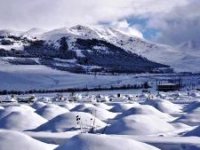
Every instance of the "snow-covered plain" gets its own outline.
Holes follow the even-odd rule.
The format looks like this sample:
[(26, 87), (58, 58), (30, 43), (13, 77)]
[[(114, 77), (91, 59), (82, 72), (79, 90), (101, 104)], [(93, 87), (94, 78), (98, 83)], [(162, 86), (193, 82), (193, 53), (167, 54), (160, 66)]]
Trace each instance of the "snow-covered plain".
[[(0, 89), (3, 90), (21, 90), (42, 89), (54, 89), (71, 88), (75, 88), (80, 87), (78, 88), (93, 87), (97, 87), (100, 85), (103, 87), (110, 87), (110, 85), (119, 85), (124, 83), (128, 83), (132, 80), (131, 83), (135, 83), (136, 81), (132, 79), (134, 76), (121, 75), (117, 76), (107, 75), (102, 75), (98, 76), (81, 74), (75, 74), (64, 71), (61, 71), (49, 68), (42, 65), (14, 65), (10, 64), (3, 60), (3, 58), (0, 58), (0, 82), (1, 80)], [(140, 80), (139, 83), (141, 83)]]
[[(9, 102), (2, 101), (0, 108), (0, 150), (6, 150), (16, 149), (25, 150), (29, 149), (34, 150), (42, 149), (53, 150), (109, 150), (113, 149), (117, 150), (121, 150), (123, 145), (123, 150), (130, 150), (134, 149), (143, 150), (155, 150), (159, 149), (166, 150), (196, 150), (200, 149), (200, 123), (199, 119), (200, 113), (200, 91), (191, 90), (186, 92), (184, 91), (154, 94), (141, 93), (133, 94), (131, 93), (118, 95), (114, 94), (76, 94), (72, 96), (68, 95), (61, 96), (59, 101), (56, 94), (46, 95), (44, 100), (39, 96), (35, 96), (35, 102), (31, 103), (27, 103)], [(104, 100), (104, 102), (99, 102), (99, 99)], [(24, 98), (24, 96), (17, 96), (20, 98)], [(5, 99), (2, 95), (1, 100)], [(74, 101), (72, 102), (72, 97)]]
[[(155, 84), (157, 79), (163, 78), (167, 78), (171, 75), (157, 74), (134, 74), (130, 75), (124, 74), (114, 75), (100, 75), (94, 76), (96, 75), (78, 74), (70, 73), (66, 71), (61, 71), (44, 66), (39, 64), (35, 65), (16, 65), (8, 63), (8, 59), (16, 59), (12, 57), (0, 57), (0, 79), (1, 83), (0, 86), (0, 90), (20, 90), (18, 91), (37, 89), (37, 90), (42, 89), (55, 89), (78, 88), (84, 88), (86, 87), (91, 88), (100, 87), (98, 86), (105, 87), (109, 87), (113, 86), (141, 84), (147, 81), (150, 83)], [(200, 83), (200, 75), (188, 76), (182, 76), (183, 82), (187, 82), (186, 84), (190, 83), (192, 85)], [(38, 63), (38, 59), (31, 59), (37, 63)], [(175, 74), (175, 78), (179, 78), (179, 76)]]

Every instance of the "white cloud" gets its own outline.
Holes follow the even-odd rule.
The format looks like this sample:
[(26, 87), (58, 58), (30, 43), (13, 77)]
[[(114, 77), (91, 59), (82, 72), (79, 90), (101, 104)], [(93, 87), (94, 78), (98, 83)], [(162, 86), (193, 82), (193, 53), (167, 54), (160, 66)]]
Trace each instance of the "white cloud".
[(147, 18), (149, 21), (147, 27), (156, 29), (160, 32), (156, 40), (163, 43), (175, 45), (175, 44), (179, 44), (185, 41), (199, 39), (200, 31), (200, 0), (0, 0), (0, 28), (8, 28), (20, 30), (26, 30), (35, 27), (51, 29), (66, 26), (71, 26), (79, 24), (86, 25), (95, 25), (104, 22), (126, 33), (143, 37), (141, 31), (146, 31), (146, 29), (139, 28), (138, 25), (130, 25), (126, 20), (127, 18), (136, 17)]
[(121, 20), (123, 21), (113, 22), (110, 26), (120, 31), (121, 32), (123, 32), (125, 34), (138, 37), (141, 38), (143, 38), (143, 34), (134, 26), (132, 26), (125, 20)]
[(119, 20), (123, 19), (129, 16), (142, 16), (147, 17), (152, 16), (159, 13), (167, 13), (173, 8), (177, 6), (185, 5), (187, 0), (166, 0), (168, 1), (160, 0), (31, 0), (0, 0), (0, 28), (5, 28), (26, 29), (34, 27), (49, 28), (56, 28), (62, 26), (69, 26), (79, 24), (97, 24), (100, 22), (115, 22)]
[(164, 14), (161, 14), (156, 17), (151, 18), (148, 25), (149, 27), (157, 29), (160, 33), (158, 35), (156, 40), (163, 43), (173, 45), (178, 45), (184, 42), (189, 41), (199, 41), (200, 37), (200, 1), (198, 0), (190, 0), (188, 4), (183, 7), (177, 7), (168, 13)]

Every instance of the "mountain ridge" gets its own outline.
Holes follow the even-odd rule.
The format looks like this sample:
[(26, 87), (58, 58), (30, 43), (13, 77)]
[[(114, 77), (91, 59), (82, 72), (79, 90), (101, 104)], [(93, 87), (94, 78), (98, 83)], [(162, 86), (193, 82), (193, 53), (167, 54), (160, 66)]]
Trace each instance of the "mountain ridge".
[[(29, 47), (30, 43), (39, 44), (43, 43), (47, 47), (41, 47), (42, 51), (46, 50), (45, 52), (50, 54), (56, 52), (60, 47), (60, 40), (64, 37), (66, 38), (67, 48), (70, 52), (68, 59), (75, 59), (71, 56), (85, 57), (84, 56), (80, 47), (77, 47), (76, 43), (77, 39), (81, 39), (89, 41), (92, 40), (98, 40), (101, 44), (106, 41), (107, 45), (111, 44), (117, 49), (119, 48), (126, 53), (130, 55), (136, 54), (138, 56), (142, 58), (147, 58), (148, 62), (146, 64), (150, 62), (156, 62), (155, 65), (164, 64), (164, 65), (159, 66), (152, 69), (147, 69), (147, 72), (150, 72), (154, 70), (158, 70), (158, 68), (170, 68), (167, 66), (170, 66), (176, 70), (181, 71), (185, 71), (184, 65), (181, 66), (181, 62), (186, 62), (192, 59), (191, 57), (187, 58), (187, 55), (182, 53), (174, 48), (165, 45), (153, 43), (146, 40), (142, 38), (135, 36), (130, 36), (113, 28), (107, 27), (98, 27), (77, 25), (73, 27), (67, 28), (61, 28), (45, 32), (41, 30), (35, 29), (29, 30), (29, 32), (22, 32), (20, 36), (19, 35), (16, 37), (21, 37), (25, 41), (19, 40), (18, 45), (17, 50), (22, 50), (27, 52), (27, 47)], [(93, 45), (92, 49), (85, 49), (84, 52), (88, 54), (92, 52), (96, 54), (97, 48), (101, 48), (102, 53), (105, 52), (105, 46)], [(193, 71), (192, 70), (193, 68), (192, 64), (189, 70)], [(92, 64), (87, 64), (83, 67), (86, 67)], [(1, 49), (7, 46), (2, 47), (0, 44)], [(96, 66), (96, 62), (92, 65)], [(142, 72), (146, 72), (144, 68)], [(28, 53), (31, 52), (29, 48)], [(33, 34), (35, 30), (36, 34)]]

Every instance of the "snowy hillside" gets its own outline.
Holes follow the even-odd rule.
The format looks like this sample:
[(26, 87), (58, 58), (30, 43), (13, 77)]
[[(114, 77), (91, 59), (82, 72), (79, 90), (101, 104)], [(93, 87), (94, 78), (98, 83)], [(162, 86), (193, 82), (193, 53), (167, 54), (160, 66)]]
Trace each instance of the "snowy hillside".
[[(94, 72), (107, 72), (132, 73), (155, 72), (159, 72), (163, 71), (163, 67), (166, 70), (171, 71), (168, 66), (160, 63), (156, 63), (156, 61), (151, 61), (142, 56), (140, 56), (134, 52), (127, 51), (125, 47), (121, 47), (115, 43), (112, 42), (113, 37), (120, 38), (125, 38), (126, 34), (124, 34), (119, 31), (109, 28), (94, 28), (86, 27), (78, 25), (70, 28), (62, 28), (47, 32), (39, 29), (32, 29), (28, 31), (15, 34), (14, 35), (12, 31), (2, 32), (0, 38), (1, 56), (24, 57), (28, 58), (33, 57), (39, 58), (39, 63), (46, 66), (60, 70), (68, 71), (77, 73)], [(12, 61), (12, 63), (17, 64), (21, 64), (18, 58), (17, 62)], [(30, 62), (27, 58), (26, 60)]]
[[(97, 39), (104, 40), (117, 46), (128, 51), (129, 51), (147, 58), (148, 59), (159, 63), (168, 65), (175, 69), (175, 71), (179, 71), (198, 72), (200, 71), (196, 64), (200, 63), (200, 60), (198, 59), (200, 55), (200, 51), (195, 51), (193, 50), (199, 49), (200, 49), (199, 42), (197, 41), (190, 41), (182, 44), (181, 46), (177, 47), (173, 47), (166, 45), (159, 44), (148, 41), (142, 38), (137, 36), (129, 35), (128, 34), (113, 28), (111, 28), (100, 26), (96, 27), (88, 26), (82, 26), (78, 25), (70, 28), (65, 28), (59, 29), (45, 33), (41, 35), (41, 38), (48, 41), (54, 41), (58, 40), (61, 36), (66, 36), (73, 41), (78, 38), (85, 39)], [(191, 60), (195, 60), (192, 63)], [(185, 51), (182, 50), (184, 49)]]
[(199, 68), (197, 67), (200, 62), (199, 55), (200, 57), (200, 51), (198, 51), (199, 45), (197, 41), (192, 41), (186, 42), (177, 47), (172, 47), (165, 45), (158, 44), (150, 42), (141, 37), (127, 34), (114, 28), (102, 26), (84, 26), (78, 25), (69, 28), (68, 27), (47, 31), (40, 29), (34, 28), (24, 32), (19, 32), (7, 30), (0, 30), (0, 52), (1, 56), (13, 56), (39, 57), (44, 56), (50, 58), (60, 58), (58, 59), (42, 59), (41, 63), (44, 65), (61, 70), (65, 70), (75, 72), (97, 71), (114, 72), (151, 72), (170, 65), (175, 71), (188, 72), (200, 72)]

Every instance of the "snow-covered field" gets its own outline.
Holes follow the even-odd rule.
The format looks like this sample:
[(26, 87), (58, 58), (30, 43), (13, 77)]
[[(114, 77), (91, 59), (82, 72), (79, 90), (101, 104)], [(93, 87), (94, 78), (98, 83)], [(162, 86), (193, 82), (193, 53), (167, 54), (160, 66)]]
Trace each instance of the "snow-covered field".
[[(100, 94), (91, 94), (81, 93), (73, 95), (58, 95), (54, 94), (42, 96), (33, 96), (35, 103), (24, 104), (14, 101), (18, 98), (25, 98), (24, 96), (9, 98), (4, 96), (0, 97), (2, 102), (0, 108), (0, 150), (37, 150), (41, 149), (48, 150), (120, 150), (130, 150), (134, 149), (141, 150), (155, 150), (159, 149), (166, 150), (196, 150), (200, 149), (200, 91), (191, 91), (185, 92), (174, 92), (154, 94), (143, 93), (139, 92), (135, 94), (122, 94), (118, 95), (114, 93)], [(13, 102), (4, 102), (9, 100)], [(26, 98), (30, 96), (28, 94)]]
[[(96, 75), (98, 76), (93, 75), (79, 74), (70, 73), (65, 71), (61, 71), (44, 66), (39, 64), (35, 65), (14, 65), (9, 63), (7, 59), (16, 59), (12, 57), (0, 57), (0, 79), (1, 83), (0, 86), (0, 90), (19, 90), (46, 89), (44, 90), (50, 89), (83, 88), (87, 87), (91, 88), (100, 87), (98, 86), (104, 87), (108, 87), (113, 86), (141, 84), (147, 81), (150, 83), (155, 84), (156, 80), (160, 78), (164, 78), (170, 75), (166, 75), (160, 74), (162, 75), (148, 74), (128, 75), (124, 74), (118, 75)], [(200, 84), (200, 75), (190, 76), (185, 76), (181, 77), (183, 81), (191, 84)], [(38, 62), (38, 59), (33, 58), (32, 61)], [(175, 77), (178, 78), (179, 76)]]
[[(191, 90), (193, 88), (199, 86), (200, 80), (200, 75), (195, 75), (181, 76), (174, 74), (163, 74), (107, 75), (97, 75), (77, 74), (56, 70), (39, 64), (33, 65), (15, 65), (8, 63), (8, 59), (13, 59), (12, 57), (0, 58), (0, 90), (14, 90), (49, 89), (84, 88), (107, 87), (134, 84), (141, 84), (147, 81), (152, 86), (151, 90), (151, 96), (147, 93), (142, 93), (141, 90), (123, 90), (76, 93), (72, 96), (69, 92), (62, 95), (57, 95), (54, 93), (32, 95), (10, 96), (0, 96), (0, 150), (70, 150), (130, 150), (134, 149), (139, 150), (155, 150), (159, 149), (170, 150), (193, 150), (200, 149), (200, 92)], [(158, 94), (155, 90), (155, 85), (158, 79), (170, 78), (182, 78), (183, 84), (187, 84), (186, 88), (179, 92), (162, 93)], [(29, 104), (18, 103), (15, 99), (28, 99), (30, 98), (36, 102)], [(31, 58), (37, 63), (38, 59)], [(118, 93), (122, 94), (119, 97)]]
[(0, 86), (0, 90), (20, 90), (43, 89), (51, 89), (74, 88), (83, 88), (88, 87), (92, 88), (100, 86), (105, 87), (109, 87), (112, 85), (117, 85), (130, 83), (131, 84), (137, 83), (139, 84), (145, 81), (140, 80), (134, 80), (135, 76), (135, 75), (130, 76), (126, 75), (112, 76), (114, 75), (98, 75), (98, 76), (82, 74), (75, 74), (64, 71), (55, 70), (45, 66), (41, 65), (15, 65), (8, 63), (8, 59), (15, 59), (11, 57), (12, 58), (0, 58), (0, 79), (1, 83)]
[[(3, 90), (5, 89), (10, 90), (20, 90), (41, 89), (53, 89), (70, 88), (74, 88), (78, 87), (83, 88), (87, 86), (88, 87), (96, 87), (100, 85), (103, 86), (118, 84), (123, 81), (124, 83), (128, 80), (130, 81), (131, 77), (127, 76), (105, 76), (103, 75), (95, 77), (94, 75), (75, 74), (63, 71), (60, 71), (49, 68), (42, 65), (12, 65), (1, 60), (0, 63), (1, 67), (0, 68), (0, 82), (1, 80), (0, 89)], [(131, 81), (134, 82), (136, 81)]]

